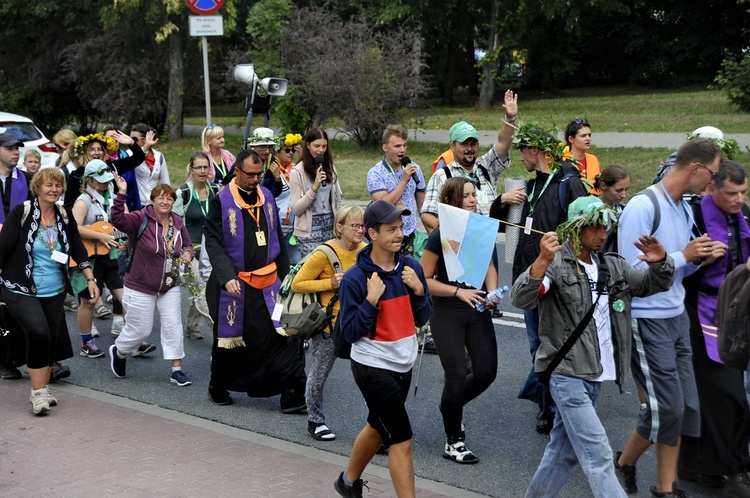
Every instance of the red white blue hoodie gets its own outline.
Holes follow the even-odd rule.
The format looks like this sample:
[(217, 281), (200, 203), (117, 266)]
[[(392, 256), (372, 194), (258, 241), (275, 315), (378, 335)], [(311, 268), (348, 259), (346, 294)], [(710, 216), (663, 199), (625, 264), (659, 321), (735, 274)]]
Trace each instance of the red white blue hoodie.
[[(339, 290), (341, 307), (339, 317), (341, 330), (348, 342), (352, 343), (351, 359), (362, 364), (401, 373), (410, 372), (417, 357), (416, 327), (420, 327), (427, 323), (432, 309), (432, 302), (421, 266), (417, 261), (410, 257), (397, 254), (397, 263), (393, 270), (385, 271), (374, 263), (371, 258), (372, 243), (358, 253), (356, 265), (346, 271)], [(373, 306), (367, 300), (367, 280), (373, 273), (377, 273), (384, 283), (386, 288), (377, 305)], [(416, 296), (402, 280), (402, 272), (404, 265), (412, 267), (425, 288), (425, 296)]]

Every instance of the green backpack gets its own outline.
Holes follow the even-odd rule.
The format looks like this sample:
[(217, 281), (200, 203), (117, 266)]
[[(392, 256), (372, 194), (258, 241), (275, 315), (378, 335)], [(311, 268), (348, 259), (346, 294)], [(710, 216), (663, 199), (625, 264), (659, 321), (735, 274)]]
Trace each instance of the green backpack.
[(283, 307), (280, 320), (281, 328), (276, 330), (282, 335), (299, 339), (308, 339), (322, 332), (326, 326), (331, 326), (333, 307), (338, 298), (337, 292), (325, 308), (321, 305), (318, 293), (298, 293), (291, 290), (292, 282), (299, 271), (311, 255), (320, 250), (326, 255), (335, 273), (341, 273), (341, 263), (333, 247), (325, 243), (319, 246), (311, 253), (304, 258), (293, 267), (282, 283), (278, 296), (278, 301)]

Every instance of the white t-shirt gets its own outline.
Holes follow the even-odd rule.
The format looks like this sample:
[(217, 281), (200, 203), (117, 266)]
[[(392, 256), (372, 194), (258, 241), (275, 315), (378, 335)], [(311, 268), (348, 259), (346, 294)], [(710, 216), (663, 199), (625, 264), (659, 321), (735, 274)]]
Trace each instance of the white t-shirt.
[[(603, 293), (599, 298), (596, 305), (593, 318), (595, 321), (599, 341), (600, 359), (603, 370), (602, 375), (593, 381), (599, 382), (609, 380), (616, 380), (616, 369), (614, 357), (614, 347), (612, 341), (611, 325), (609, 311), (609, 294)], [(585, 268), (592, 294), (592, 303), (596, 296), (596, 285), (598, 277), (598, 269), (595, 263), (589, 264), (579, 260), (579, 263)]]

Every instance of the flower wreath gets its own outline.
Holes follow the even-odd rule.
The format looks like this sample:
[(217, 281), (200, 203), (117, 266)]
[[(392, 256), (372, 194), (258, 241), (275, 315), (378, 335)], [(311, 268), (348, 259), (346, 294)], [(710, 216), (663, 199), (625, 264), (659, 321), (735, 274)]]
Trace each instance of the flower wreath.
[(578, 172), (580, 179), (587, 189), (593, 188), (593, 184), (581, 174), (579, 161), (573, 158), (570, 148), (563, 142), (558, 139), (559, 131), (555, 126), (547, 130), (534, 124), (523, 124), (519, 128), (512, 142), (513, 146), (518, 149), (525, 148), (535, 148), (543, 152), (552, 175), (561, 167), (563, 161), (573, 165)]
[[(710, 138), (721, 150), (724, 158), (729, 160), (733, 160), (735, 156), (740, 150), (737, 140), (730, 138)], [(698, 134), (688, 133), (686, 140), (691, 140), (695, 138), (703, 138)]]
[(602, 205), (593, 209), (588, 214), (578, 214), (570, 220), (560, 224), (556, 230), (558, 238), (563, 241), (570, 239), (573, 241), (575, 254), (578, 256), (581, 250), (580, 239), (580, 234), (584, 226), (604, 226), (608, 231), (611, 229), (616, 231), (619, 224), (617, 212), (607, 205), (602, 203)]
[(302, 142), (303, 137), (299, 134), (286, 134), (283, 144), (284, 145), (288, 147), (291, 147), (298, 144)]
[(78, 137), (74, 147), (75, 156), (82, 156), (85, 152), (87, 147), (90, 142), (95, 141), (100, 142), (105, 148), (106, 152), (110, 155), (114, 154), (118, 147), (117, 141), (111, 137), (106, 137), (101, 133), (96, 133)]

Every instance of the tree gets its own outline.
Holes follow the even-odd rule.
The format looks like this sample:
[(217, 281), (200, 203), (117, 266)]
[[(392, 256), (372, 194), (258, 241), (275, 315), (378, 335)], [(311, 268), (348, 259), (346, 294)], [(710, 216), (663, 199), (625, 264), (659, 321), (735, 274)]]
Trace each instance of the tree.
[(330, 9), (315, 7), (298, 11), (289, 24), (285, 37), (281, 44), (281, 61), (286, 69), (286, 75), (298, 94), (300, 101), (315, 123), (320, 124), (336, 117), (344, 120), (344, 132), (361, 146), (378, 142), (385, 126), (396, 119), (402, 109), (414, 107), (426, 90), (424, 78), (415, 68), (421, 69), (419, 57), (412, 52), (413, 36), (400, 28), (378, 33), (361, 20), (353, 19), (343, 23)]

